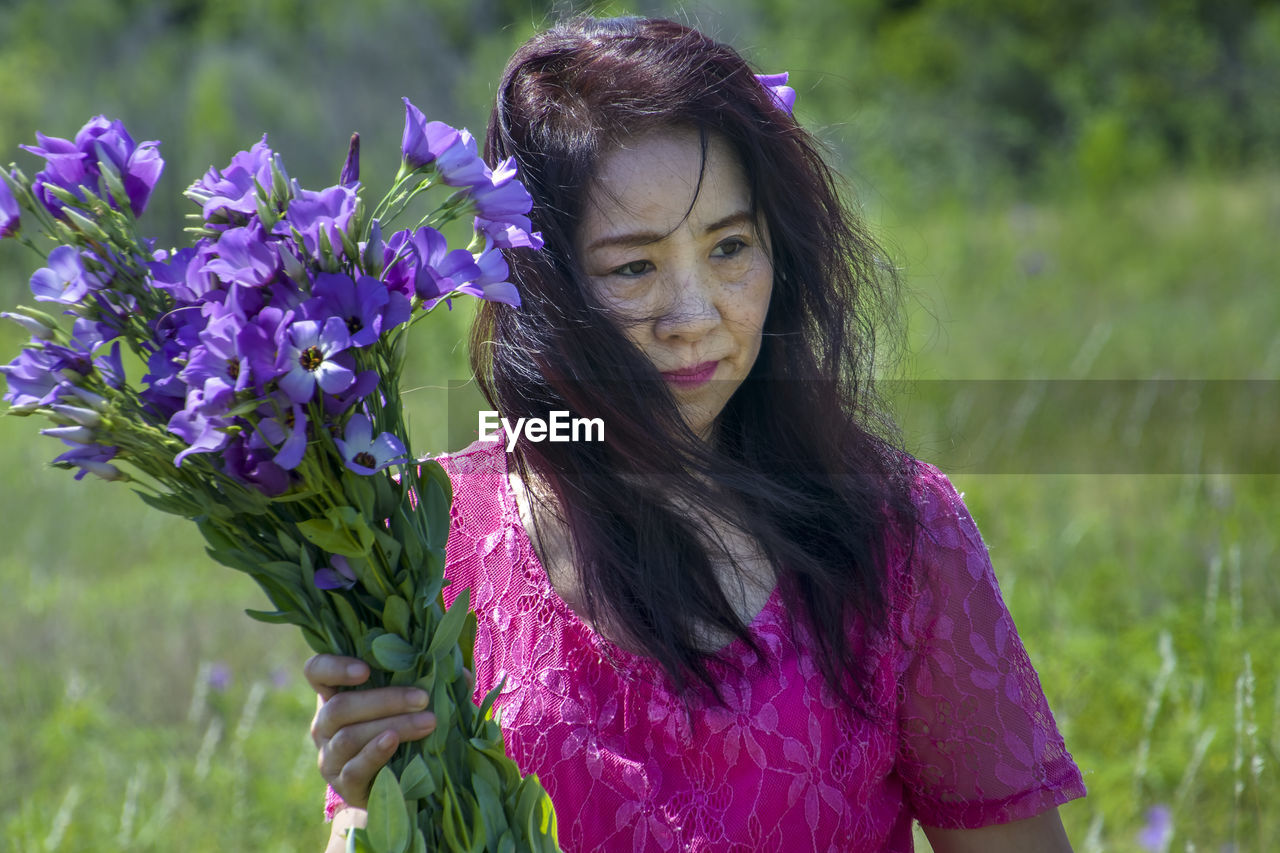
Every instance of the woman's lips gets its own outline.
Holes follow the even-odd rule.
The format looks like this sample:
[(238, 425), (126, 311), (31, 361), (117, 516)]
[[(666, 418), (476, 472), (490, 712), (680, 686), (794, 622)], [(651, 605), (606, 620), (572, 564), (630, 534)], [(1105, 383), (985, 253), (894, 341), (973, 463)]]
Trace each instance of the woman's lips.
[(673, 371), (664, 371), (662, 374), (665, 380), (675, 385), (682, 387), (698, 386), (710, 380), (718, 367), (719, 361), (708, 361), (685, 369)]

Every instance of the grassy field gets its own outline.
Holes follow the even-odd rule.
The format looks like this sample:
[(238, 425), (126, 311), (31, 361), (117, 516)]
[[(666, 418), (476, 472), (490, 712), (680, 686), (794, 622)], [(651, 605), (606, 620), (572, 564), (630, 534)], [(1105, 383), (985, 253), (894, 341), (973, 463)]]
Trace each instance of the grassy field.
[[(1229, 406), (1202, 394), (1180, 410), (1153, 406), (1137, 393), (1100, 433), (1087, 403), (1069, 417), (1033, 418), (1059, 388), (1088, 388), (1096, 380), (1181, 380), (1274, 379), (1280, 371), (1280, 175), (1262, 174), (1234, 180), (1174, 180), (1122, 194), (980, 210), (952, 208), (911, 215), (873, 212), (911, 287), (910, 358), (901, 373), (952, 397), (971, 380), (1049, 380), (1015, 385), (1027, 436), (1042, 463), (1026, 470), (999, 466), (999, 453), (953, 455), (950, 472), (982, 528), (1007, 599), (1091, 795), (1062, 809), (1077, 851), (1267, 851), (1280, 844), (1276, 764), (1280, 741), (1278, 517), (1280, 477), (1224, 453), (1218, 437), (1268, 410), (1267, 385), (1236, 386)], [(0, 583), (6, 606), (0, 622), (0, 775), (14, 791), (0, 805), (0, 848), (17, 850), (310, 851), (323, 847), (322, 790), (306, 728), (314, 704), (299, 671), (309, 651), (291, 629), (254, 624), (239, 611), (264, 601), (250, 581), (206, 560), (193, 527), (146, 510), (120, 487), (46, 469), (54, 449), (30, 421), (0, 418), (0, 476), (5, 484), (0, 522)], [(437, 387), (462, 374), (462, 309), (420, 341), (415, 446), (424, 451), (444, 448), (445, 399)], [(910, 406), (904, 433), (924, 458), (950, 453), (957, 438), (921, 396)], [(1150, 438), (1179, 417), (1193, 428), (1174, 433), (1175, 454), (1149, 453)], [(22, 342), (14, 329), (0, 332), (5, 361)], [(1011, 421), (969, 410), (967, 424)], [(1126, 442), (1118, 474), (1111, 442)]]

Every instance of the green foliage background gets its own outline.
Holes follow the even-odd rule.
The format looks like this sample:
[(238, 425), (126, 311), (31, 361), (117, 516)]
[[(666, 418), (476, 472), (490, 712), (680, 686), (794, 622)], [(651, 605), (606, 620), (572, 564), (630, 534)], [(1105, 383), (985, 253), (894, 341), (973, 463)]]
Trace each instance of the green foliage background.
[[(1275, 379), (1280, 372), (1280, 163), (1280, 5), (1236, 0), (1081, 0), (1056, 5), (1022, 0), (722, 0), (718, 2), (613, 4), (602, 11), (671, 14), (737, 46), (763, 71), (791, 70), (800, 119), (826, 141), (855, 198), (904, 271), (908, 354), (897, 375), (929, 379)], [(238, 611), (263, 604), (251, 583), (209, 562), (190, 527), (148, 511), (118, 487), (45, 469), (55, 450), (28, 421), (0, 419), (0, 583), (6, 606), (0, 620), (0, 774), (13, 792), (0, 803), (0, 850), (309, 850), (322, 848), (321, 789), (306, 728), (313, 701), (298, 673), (308, 651), (291, 631), (252, 623)], [(1161, 427), (1132, 410), (1134, 474), (993, 474), (979, 464), (950, 470), (983, 530), (1009, 603), (1091, 795), (1062, 809), (1077, 850), (1140, 850), (1150, 807), (1170, 806), (1175, 829), (1165, 849), (1272, 850), (1280, 839), (1276, 766), (1280, 726), (1276, 470), (1144, 464), (1145, 440)], [(183, 186), (266, 133), (304, 186), (326, 186), (336, 178), (351, 131), (362, 132), (365, 182), (377, 193), (392, 178), (406, 95), (431, 116), (481, 132), (497, 75), (514, 45), (570, 6), (514, 0), (368, 0), (359, 4), (326, 0), (13, 0), (0, 6), (0, 153), (30, 170), (35, 161), (15, 149), (36, 131), (67, 137), (95, 113), (122, 118), (138, 139), (162, 139), (167, 171), (143, 223), (166, 244), (182, 241)], [(467, 376), (462, 340), (470, 308), (464, 305), (418, 334), (414, 442), (419, 452), (446, 450), (446, 382)], [(1189, 408), (1186, 459), (1208, 459), (1249, 413)], [(0, 301), (23, 301), (34, 257), (0, 243)], [(1045, 459), (1079, 436), (1082, 423), (1069, 419), (1034, 429)], [(925, 459), (949, 440), (929, 417), (905, 423), (907, 438)], [(23, 342), (17, 328), (1, 328), (0, 349), (7, 361)]]

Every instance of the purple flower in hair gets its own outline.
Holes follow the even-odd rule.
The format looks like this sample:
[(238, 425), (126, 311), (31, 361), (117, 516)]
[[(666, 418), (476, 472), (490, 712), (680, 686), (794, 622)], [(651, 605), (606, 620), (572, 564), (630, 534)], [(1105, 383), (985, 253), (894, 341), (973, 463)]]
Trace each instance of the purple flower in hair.
[(373, 424), (366, 415), (357, 413), (348, 420), (343, 439), (335, 439), (335, 443), (345, 462), (345, 467), (358, 474), (371, 475), (393, 464), (399, 464), (407, 461), (407, 450), (398, 438), (386, 431), (374, 438), (373, 433)]
[(755, 75), (757, 80), (761, 83), (770, 94), (775, 105), (780, 109), (789, 114), (793, 114), (793, 110), (796, 99), (796, 90), (786, 85), (789, 77), (788, 71), (776, 74)]
[(287, 337), (280, 349), (279, 370), (286, 371), (279, 381), (281, 389), (296, 403), (305, 403), (313, 397), (317, 384), (326, 393), (335, 394), (346, 390), (355, 380), (352, 358), (345, 351), (349, 346), (350, 336), (344, 321), (338, 317), (331, 317), (322, 324), (313, 320), (298, 320), (288, 328)]

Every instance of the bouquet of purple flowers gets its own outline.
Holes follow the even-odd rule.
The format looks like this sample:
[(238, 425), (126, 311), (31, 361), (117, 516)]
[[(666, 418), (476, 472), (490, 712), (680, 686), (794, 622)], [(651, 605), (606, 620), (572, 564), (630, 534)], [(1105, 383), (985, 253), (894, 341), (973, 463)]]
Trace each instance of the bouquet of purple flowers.
[[(415, 460), (407, 446), (399, 384), (407, 329), (436, 306), (462, 294), (519, 305), (502, 250), (541, 248), (527, 215), (532, 203), (510, 160), (489, 169), (468, 132), (427, 120), (407, 99), (401, 168), (388, 194), (370, 211), (360, 196), (358, 135), (353, 138), (338, 184), (316, 192), (298, 187), (264, 139), (192, 184), (185, 194), (201, 208), (191, 247), (164, 251), (140, 235), (136, 224), (164, 168), (156, 142), (136, 143), (121, 123), (97, 116), (71, 140), (36, 135), (43, 168), (30, 180), (16, 168), (0, 172), (0, 236), (18, 239), (48, 260), (30, 279), (31, 295), (48, 310), (22, 306), (1, 315), (27, 328), (32, 340), (3, 371), (11, 415), (43, 415), (55, 425), (42, 431), (66, 446), (53, 465), (132, 484), (146, 504), (196, 521), (214, 559), (255, 578), (275, 609), (248, 612), (256, 620), (297, 625), (315, 651), (363, 657), (374, 671), (369, 686), (417, 684), (431, 695), (438, 728), (425, 740), (404, 744), (376, 779), (369, 801), (369, 827), (351, 832), (347, 849), (389, 853), (431, 850), (556, 850), (556, 825), (551, 803), (535, 776), (524, 778), (506, 754), (492, 708), (497, 688), (477, 708), (464, 672), (470, 666), (475, 626), (464, 591), (446, 611), (441, 593), (451, 494), (449, 479), (437, 462)], [(439, 228), (461, 216), (473, 216), (474, 237), (467, 248), (451, 248)], [(383, 236), (391, 222), (422, 213), (414, 226)], [(50, 240), (41, 246), (28, 234), (29, 221)], [(438, 204), (423, 201), (434, 187), (449, 193)]]

